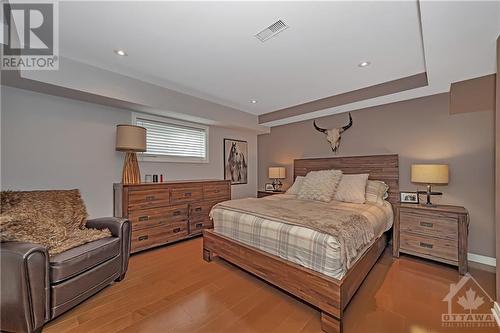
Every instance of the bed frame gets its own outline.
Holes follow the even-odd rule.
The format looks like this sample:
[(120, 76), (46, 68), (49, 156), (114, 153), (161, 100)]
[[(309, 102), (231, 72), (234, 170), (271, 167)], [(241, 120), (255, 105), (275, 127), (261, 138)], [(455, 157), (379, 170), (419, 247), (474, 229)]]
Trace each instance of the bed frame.
[[(249, 272), (318, 308), (321, 313), (321, 327), (324, 332), (333, 333), (341, 333), (343, 312), (351, 299), (385, 248), (388, 240), (386, 233), (378, 238), (373, 244), (348, 271), (342, 279), (338, 280), (304, 267), (218, 234), (210, 230), (203, 230), (203, 259), (209, 262), (215, 257), (219, 257)], [(345, 174), (364, 173), (370, 173), (369, 179), (385, 181), (389, 186), (389, 196), (387, 200), (394, 205), (399, 199), (399, 178), (398, 155), (374, 155), (372, 156), (338, 157), (328, 158), (302, 159), (294, 160), (294, 179), (298, 176), (304, 176), (310, 171), (329, 169), (341, 169)]]

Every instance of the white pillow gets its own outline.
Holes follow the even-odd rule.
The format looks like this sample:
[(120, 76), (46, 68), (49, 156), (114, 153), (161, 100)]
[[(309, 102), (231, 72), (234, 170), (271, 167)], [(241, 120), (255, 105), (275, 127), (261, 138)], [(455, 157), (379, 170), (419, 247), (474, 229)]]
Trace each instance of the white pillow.
[(305, 177), (297, 195), (298, 199), (307, 200), (316, 200), (326, 202), (330, 202), (334, 195), (335, 191), (342, 176), (342, 172), (339, 170), (323, 170), (319, 171), (310, 171)]
[(297, 195), (301, 187), (304, 180), (304, 177), (302, 176), (297, 176), (294, 182), (290, 188), (286, 191), (286, 194), (290, 194)]
[(389, 188), (389, 186), (385, 183), (381, 181), (368, 180), (367, 182), (366, 191), (366, 201), (382, 205), (384, 201), (388, 196), (387, 192)]
[(335, 200), (360, 204), (365, 203), (366, 198), (365, 197), (367, 180), (369, 175), (367, 174), (353, 174), (347, 175), (343, 174), (334, 198)]

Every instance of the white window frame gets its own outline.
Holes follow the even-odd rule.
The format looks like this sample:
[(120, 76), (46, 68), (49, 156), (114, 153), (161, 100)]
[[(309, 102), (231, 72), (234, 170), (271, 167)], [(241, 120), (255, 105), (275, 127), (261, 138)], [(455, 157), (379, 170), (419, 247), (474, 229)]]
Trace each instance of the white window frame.
[(209, 126), (204, 125), (197, 123), (183, 121), (166, 117), (153, 115), (144, 113), (132, 112), (132, 124), (135, 125), (137, 124), (137, 118), (142, 119), (161, 122), (168, 124), (178, 125), (200, 129), (205, 130), (205, 158), (187, 157), (176, 156), (172, 156), (153, 154), (149, 154), (146, 152), (142, 153), (138, 153), (138, 157), (139, 161), (158, 162), (188, 163), (209, 163)]

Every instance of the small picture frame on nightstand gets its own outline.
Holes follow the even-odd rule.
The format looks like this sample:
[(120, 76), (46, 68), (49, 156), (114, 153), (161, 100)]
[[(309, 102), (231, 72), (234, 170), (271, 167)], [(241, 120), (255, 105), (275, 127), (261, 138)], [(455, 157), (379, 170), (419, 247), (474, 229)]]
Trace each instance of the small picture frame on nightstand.
[(274, 186), (270, 183), (266, 183), (265, 186), (265, 191), (274, 191)]
[(400, 201), (401, 203), (405, 203), (418, 204), (419, 202), (419, 197), (417, 192), (400, 192)]

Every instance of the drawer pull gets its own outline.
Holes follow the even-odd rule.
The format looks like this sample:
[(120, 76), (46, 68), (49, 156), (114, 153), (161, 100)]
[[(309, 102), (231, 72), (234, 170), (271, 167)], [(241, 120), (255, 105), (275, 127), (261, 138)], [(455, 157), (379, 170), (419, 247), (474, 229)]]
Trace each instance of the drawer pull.
[(217, 189), (217, 190), (214, 191), (214, 193), (219, 193), (221, 191)]
[(202, 207), (199, 207), (195, 208), (195, 211), (198, 212), (202, 211)]
[(192, 193), (190, 192), (185, 192), (184, 195), (186, 197), (191, 197), (192, 195)]
[(148, 240), (146, 239), (148, 239), (148, 235), (146, 235), (138, 237), (138, 241)]
[(181, 211), (174, 211), (173, 214), (173, 216), (179, 216), (181, 213)]
[(433, 248), (433, 244), (426, 243), (422, 242), (419, 243), (420, 247), (423, 247), (431, 249)]
[(203, 223), (198, 223), (194, 226), (197, 228), (202, 228), (203, 227)]
[(425, 222), (420, 222), (420, 226), (432, 228), (433, 227), (433, 223)]
[(176, 228), (172, 230), (174, 231), (172, 232), (177, 233), (181, 231), (181, 228)]
[(151, 201), (155, 199), (155, 196), (153, 195), (149, 195), (151, 196), (147, 196), (144, 198), (148, 201)]
[(149, 216), (141, 216), (137, 219), (140, 221), (145, 221), (149, 220)]

